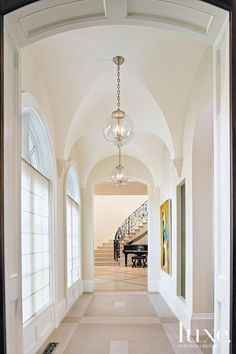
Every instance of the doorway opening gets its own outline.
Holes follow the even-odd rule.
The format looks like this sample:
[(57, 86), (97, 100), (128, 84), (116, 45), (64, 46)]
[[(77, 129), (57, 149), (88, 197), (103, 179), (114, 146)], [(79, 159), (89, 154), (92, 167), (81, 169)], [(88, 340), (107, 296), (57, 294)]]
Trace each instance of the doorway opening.
[(95, 291), (147, 291), (148, 243), (148, 204), (147, 185), (137, 182), (130, 182), (124, 186), (120, 187), (107, 182), (107, 183), (96, 184), (94, 194), (94, 279)]

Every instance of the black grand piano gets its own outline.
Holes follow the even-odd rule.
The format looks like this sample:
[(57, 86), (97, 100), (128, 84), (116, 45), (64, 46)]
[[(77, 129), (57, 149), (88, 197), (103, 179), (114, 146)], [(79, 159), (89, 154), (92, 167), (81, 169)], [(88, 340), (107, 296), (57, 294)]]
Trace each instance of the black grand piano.
[(146, 244), (127, 244), (129, 245), (124, 245), (123, 253), (125, 254), (125, 266), (127, 266), (128, 254), (133, 254), (142, 256), (143, 255), (148, 255), (148, 245)]

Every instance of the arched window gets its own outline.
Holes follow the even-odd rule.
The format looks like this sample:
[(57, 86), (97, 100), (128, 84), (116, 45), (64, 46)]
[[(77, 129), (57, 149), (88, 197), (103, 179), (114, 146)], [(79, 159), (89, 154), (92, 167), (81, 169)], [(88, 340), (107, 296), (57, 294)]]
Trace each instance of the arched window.
[(52, 176), (51, 165), (50, 150), (48, 140), (40, 118), (34, 110), (30, 108), (24, 108), (22, 112), (22, 157), (21, 172), (22, 180), (21, 195), (22, 205), (21, 209), (22, 221), (22, 289), (23, 311), (23, 321), (24, 325), (28, 321), (51, 302), (51, 217), (50, 212), (51, 208), (50, 187), (50, 180)]
[(80, 227), (80, 199), (78, 179), (76, 171), (74, 167), (71, 167), (68, 173), (67, 180), (67, 287), (70, 288), (79, 278), (79, 249)]

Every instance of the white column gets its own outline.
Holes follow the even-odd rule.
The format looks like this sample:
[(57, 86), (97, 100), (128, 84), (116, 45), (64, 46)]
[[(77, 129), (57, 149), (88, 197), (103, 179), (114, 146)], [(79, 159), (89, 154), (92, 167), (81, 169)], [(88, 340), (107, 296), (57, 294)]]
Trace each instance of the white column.
[(65, 198), (64, 177), (64, 173), (57, 178), (56, 193), (56, 204), (57, 206), (55, 211), (53, 220), (53, 224), (55, 228), (54, 233), (54, 260), (55, 270), (54, 268), (55, 282), (55, 325), (58, 326), (65, 315), (67, 310), (66, 307), (66, 222), (65, 224), (66, 217)]
[(82, 214), (82, 270), (83, 292), (93, 292), (94, 290), (93, 270), (94, 266), (94, 259), (93, 255), (94, 245), (94, 210), (93, 199), (92, 188), (82, 189), (82, 210), (81, 208)]
[(160, 200), (160, 188), (155, 189), (150, 187), (148, 189), (148, 292), (159, 292), (160, 270), (160, 220), (159, 216)]

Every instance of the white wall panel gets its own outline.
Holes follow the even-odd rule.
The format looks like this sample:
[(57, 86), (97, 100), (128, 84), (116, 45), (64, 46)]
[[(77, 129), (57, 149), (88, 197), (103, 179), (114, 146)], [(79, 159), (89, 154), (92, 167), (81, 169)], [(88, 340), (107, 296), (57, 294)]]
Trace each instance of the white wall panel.
[(19, 78), (19, 55), (18, 50), (9, 32), (6, 27), (5, 33), (4, 70), (4, 83), (5, 98), (4, 107), (4, 159), (5, 163), (4, 168), (4, 190), (5, 196), (4, 200), (5, 248), (5, 261), (6, 303), (7, 349), (7, 354), (15, 354), (22, 353), (22, 325), (21, 302), (21, 278), (20, 241), (21, 237), (20, 212), (20, 138), (20, 101)]
[(219, 37), (214, 53), (215, 98), (214, 133), (214, 225), (215, 251), (215, 334), (222, 332), (222, 339), (215, 341), (213, 354), (229, 354), (230, 314), (230, 222), (230, 124), (229, 101), (229, 32), (227, 23), (223, 32)]

